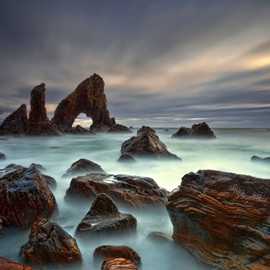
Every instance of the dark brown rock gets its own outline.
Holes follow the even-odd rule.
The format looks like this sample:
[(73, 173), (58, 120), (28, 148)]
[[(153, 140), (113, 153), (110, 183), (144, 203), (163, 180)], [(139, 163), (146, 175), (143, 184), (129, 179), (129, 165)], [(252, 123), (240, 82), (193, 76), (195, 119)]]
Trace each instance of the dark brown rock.
[(80, 198), (88, 198), (92, 199), (96, 197), (99, 193), (104, 193), (111, 197), (114, 201), (120, 204), (127, 206), (139, 208), (141, 207), (152, 206), (150, 207), (156, 206), (158, 207), (163, 206), (167, 199), (167, 195), (165, 191), (159, 187), (153, 179), (145, 177), (141, 177), (125, 175), (118, 175), (96, 174), (89, 174), (89, 175), (78, 177), (72, 179), (71, 183), (66, 195), (68, 199), (73, 197)]
[(30, 235), (29, 240), (21, 249), (21, 254), (26, 261), (29, 261), (35, 264), (52, 263), (66, 263), (81, 262), (81, 254), (76, 241), (73, 237), (63, 230), (58, 224), (52, 223), (45, 219), (38, 219), (32, 226)]
[(115, 124), (114, 119), (110, 118), (109, 112), (107, 108), (107, 102), (106, 97), (104, 91), (104, 81), (98, 74), (94, 74), (88, 78), (78, 85), (74, 92), (64, 99), (60, 103), (56, 109), (53, 119), (53, 121), (61, 131), (71, 130), (73, 123), (79, 114), (84, 113), (88, 116), (92, 118), (93, 123), (90, 130), (97, 131), (106, 131)]
[(141, 259), (137, 252), (127, 246), (118, 246), (104, 245), (95, 249), (94, 254), (94, 260), (98, 262), (100, 261), (109, 260), (107, 259), (123, 258), (131, 261), (136, 264), (135, 265), (139, 266), (141, 263)]
[(22, 135), (26, 134), (28, 127), (27, 112), (27, 108), (25, 104), (23, 104), (14, 112), (9, 115), (3, 122), (0, 127), (0, 135)]
[(95, 234), (103, 233), (101, 234), (108, 233), (121, 233), (128, 232), (136, 230), (137, 222), (133, 215), (120, 213), (117, 208), (112, 199), (105, 194), (99, 194), (96, 198), (92, 205), (91, 209), (89, 211), (83, 219), (77, 228), (76, 232), (77, 234), (88, 233), (97, 233)]
[(198, 138), (216, 138), (216, 137), (214, 133), (207, 123), (203, 122), (201, 123), (192, 125), (192, 128), (180, 127), (176, 133), (171, 136), (174, 138), (181, 138), (185, 137)]
[(121, 150), (121, 154), (128, 154), (132, 156), (136, 156), (153, 158), (166, 159), (180, 160), (180, 158), (168, 151), (166, 146), (165, 144), (161, 142), (154, 129), (153, 129), (149, 127), (142, 127), (142, 128), (138, 130), (137, 135), (129, 139), (122, 144)]
[(184, 176), (180, 187), (169, 196), (167, 208), (173, 224), (174, 229), (173, 238), (178, 242), (204, 261), (217, 267), (223, 269), (248, 270), (270, 269), (270, 260), (269, 256), (270, 244), (269, 232), (270, 224), (269, 216), (270, 202), (270, 179), (265, 180), (249, 176), (210, 170), (204, 170), (197, 173), (191, 173)]
[(105, 260), (103, 264), (101, 269), (104, 270), (138, 270), (138, 269), (137, 265), (133, 262), (127, 259), (123, 258), (113, 258), (115, 259), (111, 259)]
[(251, 161), (265, 163), (269, 163), (270, 165), (270, 157), (265, 157), (265, 158), (254, 155), (254, 156), (251, 157)]
[(112, 126), (108, 131), (110, 133), (131, 133), (131, 130), (127, 127), (123, 125), (120, 124), (116, 124)]
[(5, 160), (6, 159), (6, 155), (4, 153), (0, 152), (0, 161), (3, 160)]
[(105, 172), (101, 166), (94, 162), (86, 159), (80, 159), (72, 164), (70, 168), (68, 169), (64, 175), (65, 177), (74, 175), (92, 173), (105, 173)]
[(32, 270), (32, 267), (21, 264), (10, 260), (6, 258), (0, 257), (0, 269), (3, 270)]
[(49, 217), (53, 212), (56, 206), (55, 198), (48, 186), (48, 182), (50, 179), (46, 176), (41, 174), (40, 171), (32, 168), (27, 168), (17, 165), (11, 164), (4, 169), (0, 170), (0, 215), (4, 220), (4, 225), (8, 226), (29, 227), (36, 218), (40, 216)]
[(45, 94), (46, 90), (44, 82), (34, 88), (31, 93), (31, 108), (29, 116), (28, 125), (28, 134), (31, 135), (60, 135), (60, 131), (57, 128), (55, 124), (54, 124), (48, 119), (47, 114), (45, 103)]

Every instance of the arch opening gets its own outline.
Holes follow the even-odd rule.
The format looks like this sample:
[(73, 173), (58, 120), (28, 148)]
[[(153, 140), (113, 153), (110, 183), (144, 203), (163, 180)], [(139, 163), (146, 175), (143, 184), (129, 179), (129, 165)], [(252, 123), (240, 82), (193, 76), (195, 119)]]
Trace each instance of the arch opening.
[(86, 129), (89, 129), (93, 122), (92, 118), (87, 116), (85, 113), (80, 113), (75, 119), (72, 125), (73, 128), (79, 125), (80, 126)]

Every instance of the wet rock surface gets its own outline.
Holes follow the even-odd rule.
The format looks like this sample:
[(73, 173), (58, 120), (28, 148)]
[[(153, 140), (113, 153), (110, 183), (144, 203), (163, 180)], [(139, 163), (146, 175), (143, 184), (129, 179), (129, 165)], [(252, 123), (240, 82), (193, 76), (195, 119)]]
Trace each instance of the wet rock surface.
[(95, 198), (99, 193), (104, 193), (111, 197), (114, 201), (120, 204), (131, 207), (137, 207), (139, 208), (149, 206), (154, 206), (159, 207), (164, 205), (167, 199), (167, 195), (166, 191), (160, 188), (152, 178), (123, 175), (94, 174), (89, 174), (89, 175), (73, 178), (70, 185), (69, 189), (67, 191), (66, 197), (69, 198), (73, 197), (76, 198)]
[(39, 219), (32, 225), (31, 232), (29, 237), (29, 241), (21, 248), (21, 255), (25, 260), (35, 264), (52, 263), (61, 264), (66, 263), (81, 262), (81, 254), (76, 241), (73, 237), (63, 230), (58, 224), (52, 223), (45, 219)]
[(32, 267), (12, 261), (6, 258), (0, 257), (0, 269), (3, 270), (32, 270)]
[(191, 173), (184, 176), (180, 187), (169, 195), (167, 208), (174, 228), (173, 239), (184, 246), (194, 254), (206, 262), (222, 269), (250, 270), (267, 269), (270, 267), (269, 253), (270, 246), (269, 231), (270, 225), (269, 220), (270, 198), (270, 181), (249, 176), (210, 170), (204, 170), (197, 173)]
[(33, 167), (26, 168), (19, 165), (11, 164), (0, 171), (0, 218), (3, 218), (5, 226), (29, 227), (36, 218), (40, 216), (44, 216), (47, 217), (51, 215), (56, 207), (56, 204), (54, 196), (50, 190), (49, 185), (53, 178), (40, 173), (40, 171)]
[(180, 160), (180, 158), (168, 151), (168, 150), (165, 144), (161, 142), (159, 138), (154, 129), (147, 127), (144, 126), (137, 131), (137, 136), (132, 137), (123, 143), (121, 149), (121, 154), (123, 155), (127, 154), (136, 157), (143, 157), (154, 158), (165, 159)]
[(135, 218), (131, 214), (120, 213), (111, 198), (105, 194), (99, 194), (96, 198), (91, 207), (89, 211), (83, 219), (77, 228), (76, 233), (80, 235), (84, 233), (106, 234), (110, 234), (118, 232), (119, 233), (131, 232), (136, 230), (137, 222)]
[(213, 131), (208, 125), (207, 123), (203, 122), (201, 123), (192, 125), (192, 127), (191, 128), (181, 127), (178, 129), (176, 133), (171, 136), (174, 138), (183, 138), (187, 137), (194, 138), (216, 138), (216, 137)]
[(270, 164), (270, 157), (260, 157), (255, 155), (251, 157), (251, 161), (255, 162), (266, 163)]
[(15, 111), (8, 116), (3, 122), (0, 127), (0, 135), (25, 135), (27, 132), (28, 128), (27, 109), (26, 105), (24, 104), (23, 104)]
[(79, 159), (78, 161), (74, 162), (64, 175), (65, 176), (70, 176), (78, 174), (97, 173), (105, 173), (105, 172), (101, 166), (94, 162), (86, 159)]
[(128, 270), (137, 270), (139, 269), (135, 263), (127, 259), (123, 258), (116, 258), (112, 259), (109, 259), (105, 261), (104, 262), (101, 269), (104, 270), (121, 270), (119, 269)]

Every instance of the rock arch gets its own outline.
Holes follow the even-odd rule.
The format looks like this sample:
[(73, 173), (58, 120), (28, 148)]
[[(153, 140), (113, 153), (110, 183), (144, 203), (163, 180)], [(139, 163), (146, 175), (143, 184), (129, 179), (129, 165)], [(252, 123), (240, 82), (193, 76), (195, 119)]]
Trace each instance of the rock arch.
[(93, 75), (81, 82), (77, 87), (71, 94), (61, 101), (56, 109), (52, 122), (62, 131), (69, 131), (72, 127), (73, 123), (79, 114), (84, 113), (89, 117), (91, 117), (93, 122), (91, 126), (91, 130), (105, 131), (109, 129), (116, 124), (114, 118), (111, 118), (107, 106), (107, 101), (106, 96), (104, 92), (104, 88), (105, 84), (101, 76), (97, 74), (93, 74)]

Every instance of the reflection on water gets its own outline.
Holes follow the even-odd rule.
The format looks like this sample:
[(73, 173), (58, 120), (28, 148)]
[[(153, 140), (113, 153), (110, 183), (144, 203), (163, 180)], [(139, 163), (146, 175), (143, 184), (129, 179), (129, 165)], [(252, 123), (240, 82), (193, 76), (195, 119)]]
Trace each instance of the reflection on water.
[[(129, 138), (131, 134), (100, 134), (93, 136), (67, 136), (56, 138), (10, 138), (0, 141), (0, 151), (5, 153), (9, 159), (0, 163), (1, 167), (14, 163), (25, 165), (35, 162), (40, 163), (47, 169), (46, 174), (53, 176), (57, 180), (58, 186), (54, 191), (59, 207), (59, 214), (52, 219), (73, 235), (77, 225), (89, 209), (90, 203), (82, 203), (66, 202), (64, 198), (65, 192), (69, 185), (70, 179), (61, 177), (67, 168), (75, 161), (80, 158), (86, 158), (97, 162), (109, 173), (122, 173), (152, 177), (164, 188), (171, 190), (179, 185), (184, 174), (201, 169), (215, 169), (247, 174), (265, 178), (269, 178), (269, 166), (251, 162), (250, 157), (255, 154), (263, 156), (270, 156), (270, 146), (269, 141), (270, 131), (261, 129), (255, 130), (247, 129), (241, 130), (231, 129), (215, 130), (218, 140), (179, 140), (169, 138), (174, 130), (161, 130), (157, 130), (163, 142), (167, 144), (170, 151), (180, 156), (184, 161), (150, 161), (140, 160), (133, 164), (124, 164), (117, 162), (121, 144), (125, 139)], [(100, 266), (94, 266), (92, 257), (93, 251), (97, 246), (104, 244), (125, 244), (134, 248), (142, 256), (143, 269), (150, 270), (163, 270), (184, 269), (201, 270), (210, 268), (199, 263), (186, 251), (170, 242), (158, 243), (150, 241), (147, 236), (150, 232), (159, 231), (171, 234), (172, 227), (166, 211), (158, 213), (152, 211), (146, 213), (138, 212), (132, 213), (138, 218), (138, 227), (137, 234), (129, 237), (119, 236), (115, 238), (93, 239), (83, 240), (78, 238), (78, 243), (83, 254), (84, 260), (81, 266), (66, 267), (62, 269), (100, 269)], [(0, 256), (20, 260), (19, 255), (20, 248), (27, 240), (29, 232), (25, 231), (21, 232), (15, 231), (0, 236)], [(130, 210), (122, 209), (126, 211), (131, 212)]]

